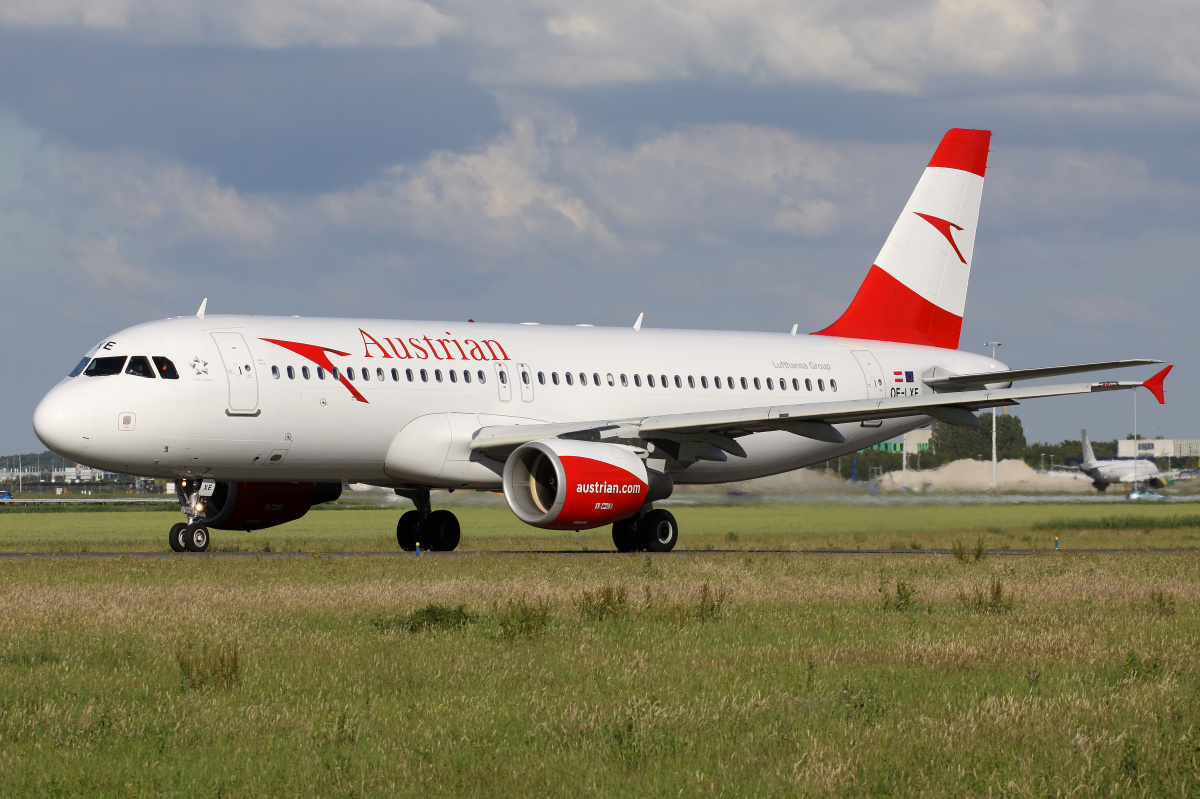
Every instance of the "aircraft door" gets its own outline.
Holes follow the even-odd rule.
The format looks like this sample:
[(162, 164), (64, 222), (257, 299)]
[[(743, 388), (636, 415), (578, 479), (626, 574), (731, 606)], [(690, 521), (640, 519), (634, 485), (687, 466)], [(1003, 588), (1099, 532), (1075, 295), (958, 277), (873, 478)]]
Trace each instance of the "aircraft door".
[(499, 399), (504, 402), (510, 401), (512, 397), (511, 377), (505, 364), (501, 362), (494, 363), (496, 373)]
[(256, 416), (261, 412), (258, 408), (258, 389), (256, 372), (250, 351), (242, 335), (235, 332), (216, 332), (211, 334), (218, 347), (229, 386), (229, 401), (226, 413), (231, 416)]
[(527, 363), (517, 364), (517, 370), (521, 397), (524, 402), (531, 402), (534, 396), (533, 375), (531, 370)]
[(862, 370), (867, 388), (867, 398), (882, 398), (885, 393), (884, 375), (878, 360), (870, 351), (862, 350), (852, 351)]

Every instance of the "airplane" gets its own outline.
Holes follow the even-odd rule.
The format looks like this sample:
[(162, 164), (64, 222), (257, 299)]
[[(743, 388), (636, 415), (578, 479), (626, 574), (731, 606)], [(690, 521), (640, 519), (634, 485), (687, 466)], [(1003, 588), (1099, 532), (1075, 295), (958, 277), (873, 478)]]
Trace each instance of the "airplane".
[(50, 449), (77, 462), (127, 474), (174, 479), (185, 521), (172, 526), (167, 539), (173, 551), (205, 551), (212, 530), (258, 530), (298, 519), (314, 505), (335, 500), (348, 482), (386, 487), (415, 504), (396, 524), (401, 549), (455, 550), (461, 527), (451, 511), (431, 508), (431, 490), (500, 491), (517, 519), (541, 529), (580, 530), (610, 525), (618, 551), (665, 552), (675, 548), (680, 530), (672, 513), (653, 504), (670, 496), (675, 485), (740, 481), (793, 470), (849, 454), (935, 421), (979, 428), (975, 412), (1036, 398), (1148, 387), (1161, 404), (1167, 368), (1147, 380), (1012, 387), (1025, 380), (1163, 363), (1145, 358), (1014, 370), (991, 357), (958, 350), (991, 132), (952, 128), (942, 139), (854, 298), (836, 321), (811, 334), (645, 329), (642, 315), (631, 328), (461, 322), (208, 315), (206, 298), (196, 314), (131, 326), (99, 342), (35, 408), (33, 430)]
[(1145, 459), (1115, 459), (1097, 460), (1085, 429), (1081, 431), (1082, 450), (1083, 458), (1077, 469), (1093, 479), (1093, 486), (1099, 491), (1104, 492), (1113, 483), (1126, 483), (1136, 485), (1144, 483), (1154, 488), (1161, 488), (1166, 485), (1165, 474), (1160, 471), (1153, 460)]

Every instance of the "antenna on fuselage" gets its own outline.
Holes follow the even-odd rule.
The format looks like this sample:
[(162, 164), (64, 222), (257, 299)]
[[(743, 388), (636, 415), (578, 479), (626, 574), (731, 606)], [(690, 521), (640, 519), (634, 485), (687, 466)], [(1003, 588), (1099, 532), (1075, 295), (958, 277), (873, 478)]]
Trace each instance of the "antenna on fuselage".
[(794, 324), (791, 330), (791, 334), (792, 336), (796, 336), (798, 331), (798, 323)]
[(644, 312), (638, 314), (639, 315), (632, 328), (636, 331), (640, 331), (644, 315)]
[(204, 298), (202, 301), (196, 314), (196, 317), (203, 320), (205, 317), (205, 311), (207, 302), (207, 298)]

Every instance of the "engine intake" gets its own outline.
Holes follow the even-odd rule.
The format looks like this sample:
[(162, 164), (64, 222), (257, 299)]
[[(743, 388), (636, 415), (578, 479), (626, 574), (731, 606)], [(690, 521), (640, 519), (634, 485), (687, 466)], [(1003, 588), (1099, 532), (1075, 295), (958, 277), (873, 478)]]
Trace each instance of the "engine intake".
[(530, 525), (547, 529), (586, 529), (606, 525), (634, 515), (649, 501), (669, 496), (673, 487), (669, 478), (655, 473), (648, 473), (643, 462), (632, 448), (619, 445), (558, 439), (545, 439), (521, 445), (509, 457), (504, 468), (503, 487), (508, 506), (518, 518)]

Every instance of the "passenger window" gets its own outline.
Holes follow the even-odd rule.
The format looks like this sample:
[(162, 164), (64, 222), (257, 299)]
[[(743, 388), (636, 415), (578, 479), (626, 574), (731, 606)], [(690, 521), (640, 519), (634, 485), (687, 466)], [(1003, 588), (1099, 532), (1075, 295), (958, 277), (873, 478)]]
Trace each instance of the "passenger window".
[(465, 383), (471, 383), (471, 374), (469, 370), (463, 370), (462, 375)]
[(440, 369), (435, 369), (434, 372), (435, 380), (440, 383), (443, 379), (443, 377)]
[(361, 371), (363, 381), (370, 381), (370, 372), (369, 368), (364, 367)]
[(355, 378), (355, 371), (353, 367), (351, 367), (346, 369), (345, 373), (352, 382)]
[(530, 377), (527, 371), (521, 369), (521, 375), (522, 383), (526, 385), (530, 385)]
[(798, 391), (799, 391), (799, 382), (797, 378), (792, 378), (792, 382), (793, 390)]
[(624, 374), (620, 374), (620, 380), (622, 387), (628, 387), (629, 383), (627, 376)]
[(271, 368), (271, 373), (274, 379), (278, 379), (282, 376), (278, 367), (273, 365)]
[(152, 360), (157, 369), (159, 376), (164, 379), (179, 379), (179, 375), (172, 361), (165, 357), (161, 356), (153, 356)]
[(601, 385), (600, 378), (598, 373), (593, 373), (592, 377), (594, 386), (598, 387)]
[(615, 387), (615, 382), (614, 377), (612, 373), (607, 373), (607, 382), (610, 387)]
[(383, 368), (377, 368), (376, 375), (377, 379), (381, 382), (385, 381), (385, 376)]
[(71, 371), (68, 376), (71, 377), (75, 377), (82, 374), (90, 359), (88, 357), (84, 357)]
[(773, 390), (774, 387), (772, 378), (768, 377), (767, 379), (766, 377), (766, 385), (768, 390)]
[(740, 380), (741, 387), (744, 391), (748, 389), (748, 383), (746, 378), (742, 377)]
[(391, 375), (393, 382), (399, 382), (399, 371), (395, 368), (391, 368)]
[(778, 383), (780, 391), (786, 391), (787, 387), (787, 381), (785, 378), (781, 378)]
[(486, 375), (482, 370), (478, 370), (476, 375), (479, 383), (484, 385), (486, 382)]
[(295, 378), (295, 372), (294, 367), (290, 366), (285, 368), (289, 379), (294, 380)]
[(552, 382), (555, 386), (559, 385), (559, 377), (557, 372), (551, 372), (551, 378)]
[(339, 371), (337, 367), (333, 367), (331, 370), (332, 379), (336, 381), (340, 381)]
[(642, 385), (641, 377), (637, 373), (633, 377), (635, 386), (640, 388)]
[(319, 380), (325, 380), (325, 371), (322, 367), (318, 366), (316, 372), (317, 376)]
[(457, 373), (453, 370), (448, 370), (449, 379), (451, 383), (457, 383)]
[(805, 387), (806, 391), (812, 391), (812, 386), (811, 379), (806, 378), (804, 382)]
[(721, 378), (718, 376), (714, 376), (713, 380), (714, 382), (714, 387), (718, 389), (722, 388)]
[(412, 369), (406, 369), (405, 374), (407, 382), (414, 382), (414, 374)]
[(499, 374), (499, 378), (501, 385), (507, 385), (507, 376), (505, 371), (501, 370), (497, 373)]
[(735, 389), (735, 382), (733, 377), (729, 376), (727, 379), (727, 385), (730, 390)]
[(538, 371), (538, 380), (539, 384), (544, 386), (546, 384), (546, 380), (544, 372)]
[(759, 378), (755, 377), (753, 380), (754, 388), (757, 390), (761, 390), (761, 383)]
[(125, 373), (128, 374), (145, 378), (154, 378), (154, 371), (149, 362), (147, 356), (134, 356), (129, 359)]
[(302, 366), (301, 370), (301, 374), (304, 380), (308, 380), (312, 376), (308, 366)]
[(697, 385), (693, 376), (689, 375), (687, 380), (689, 387), (694, 389)]
[(674, 375), (674, 383), (676, 388), (682, 388), (682, 383), (680, 375)]
[(655, 377), (651, 374), (647, 374), (647, 383), (648, 387), (655, 388)]
[(426, 369), (421, 369), (420, 372), (421, 382), (428, 382), (428, 373)]
[(126, 360), (126, 356), (111, 356), (111, 357), (95, 358), (83, 372), (83, 376), (108, 376), (120, 374), (124, 366)]
[(587, 386), (587, 377), (585, 373), (579, 373), (579, 382), (581, 386)]
[(564, 373), (565, 380), (567, 385), (569, 386), (573, 385), (573, 377), (572, 373), (566, 372), (568, 373)]
[(818, 379), (817, 383), (819, 391), (824, 391), (825, 387), (823, 379)]
[(837, 387), (836, 380), (832, 379), (830, 381), (830, 386), (831, 390), (836, 392), (837, 391)]
[(664, 388), (669, 388), (669, 378), (665, 375), (661, 375), (660, 378), (661, 386)]

